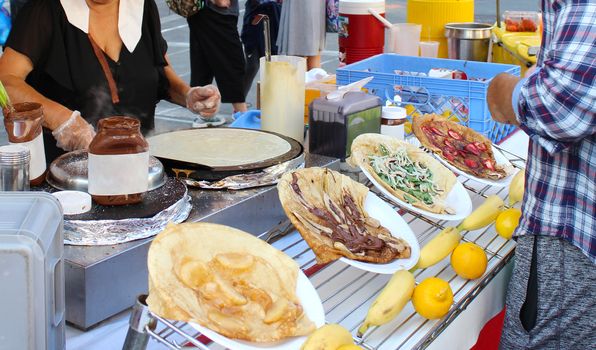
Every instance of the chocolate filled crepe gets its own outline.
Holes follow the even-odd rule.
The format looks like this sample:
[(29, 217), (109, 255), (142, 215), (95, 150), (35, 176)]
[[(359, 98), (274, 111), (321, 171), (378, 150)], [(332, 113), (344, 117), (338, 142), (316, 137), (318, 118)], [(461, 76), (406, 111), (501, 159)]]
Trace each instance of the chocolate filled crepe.
[(399, 258), (408, 258), (412, 252), (410, 246), (402, 239), (392, 236), (390, 232), (364, 210), (364, 201), (369, 191), (367, 187), (337, 172), (328, 169), (315, 167), (295, 171), (284, 175), (278, 185), (279, 198), (288, 217), (314, 252), (319, 263), (325, 263), (344, 257), (355, 260), (376, 263), (388, 263)]

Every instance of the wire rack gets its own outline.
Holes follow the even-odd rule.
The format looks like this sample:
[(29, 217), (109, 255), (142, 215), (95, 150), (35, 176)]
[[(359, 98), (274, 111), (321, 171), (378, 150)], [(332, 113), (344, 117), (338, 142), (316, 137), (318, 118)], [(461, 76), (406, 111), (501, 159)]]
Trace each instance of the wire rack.
[[(466, 280), (458, 277), (451, 267), (448, 258), (426, 269), (418, 270), (414, 273), (417, 283), (431, 276), (439, 277), (449, 282), (454, 294), (454, 302), (448, 314), (439, 320), (427, 320), (417, 314), (410, 302), (393, 321), (382, 326), (370, 329), (362, 338), (353, 337), (357, 344), (366, 349), (424, 349), (444, 331), (452, 322), (474, 299), (502, 269), (512, 257), (515, 244), (510, 240), (505, 240), (496, 234), (492, 224), (484, 229), (464, 232), (463, 241), (476, 243), (485, 250), (488, 260), (487, 270), (481, 278), (474, 280)], [(314, 254), (300, 235), (289, 222), (286, 221), (259, 236), (278, 249), (286, 253), (296, 261), (316, 288), (324, 307), (327, 323), (338, 323), (348, 329), (355, 335), (366, 314), (369, 307), (391, 276), (367, 272), (338, 261), (323, 266), (317, 265)], [(186, 346), (193, 346), (200, 349), (225, 349), (203, 336), (190, 325), (186, 323), (169, 321), (151, 313), (153, 320), (139, 330), (169, 349), (180, 349)], [(399, 212), (415, 233), (422, 246), (444, 228), (456, 223), (431, 220), (419, 214), (399, 208), (375, 189), (371, 184), (360, 177), (359, 179)], [(482, 185), (475, 181), (460, 177), (459, 179), (470, 194), (475, 208), (489, 195), (496, 194), (505, 198), (508, 191), (507, 187), (499, 188)], [(503, 149), (499, 148), (516, 168), (523, 168), (524, 159)]]

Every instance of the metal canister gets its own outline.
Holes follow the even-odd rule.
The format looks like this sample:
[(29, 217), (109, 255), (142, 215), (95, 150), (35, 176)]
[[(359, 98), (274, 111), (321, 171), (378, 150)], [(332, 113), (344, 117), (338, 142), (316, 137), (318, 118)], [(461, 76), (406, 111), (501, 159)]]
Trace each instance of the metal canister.
[(18, 145), (8, 145), (0, 147), (0, 191), (29, 191), (29, 181), (30, 151), (26, 147)]
[(445, 25), (445, 35), (448, 41), (448, 58), (455, 59), (476, 61), (487, 62), (490, 57), (491, 33), (493, 25), (481, 23), (449, 23)]

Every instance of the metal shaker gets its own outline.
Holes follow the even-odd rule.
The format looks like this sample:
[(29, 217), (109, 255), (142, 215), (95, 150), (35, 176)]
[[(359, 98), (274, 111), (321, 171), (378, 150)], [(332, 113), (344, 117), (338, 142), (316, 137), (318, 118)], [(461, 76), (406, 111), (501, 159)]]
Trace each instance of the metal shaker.
[(5, 146), (0, 146), (0, 191), (28, 191), (30, 187), (29, 178), (30, 152), (28, 148), (18, 145), (7, 145)]

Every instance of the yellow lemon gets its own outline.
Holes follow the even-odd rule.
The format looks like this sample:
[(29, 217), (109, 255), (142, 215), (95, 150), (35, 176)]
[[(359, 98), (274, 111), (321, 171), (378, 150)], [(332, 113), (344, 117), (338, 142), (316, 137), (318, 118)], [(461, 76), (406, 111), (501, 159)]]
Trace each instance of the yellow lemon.
[(455, 272), (461, 277), (467, 279), (475, 279), (481, 277), (485, 272), (487, 265), (487, 257), (485, 251), (480, 247), (474, 243), (466, 242), (458, 245), (452, 253), (451, 258), (451, 265)]
[(414, 290), (412, 298), (413, 305), (417, 313), (428, 319), (437, 319), (445, 316), (448, 312), (453, 301), (453, 293), (449, 284), (445, 280), (435, 277), (430, 277), (421, 282)]
[(511, 239), (512, 235), (519, 223), (519, 220), (522, 214), (520, 209), (514, 208), (510, 208), (500, 213), (497, 217), (495, 227), (498, 234), (502, 237), (506, 239)]

